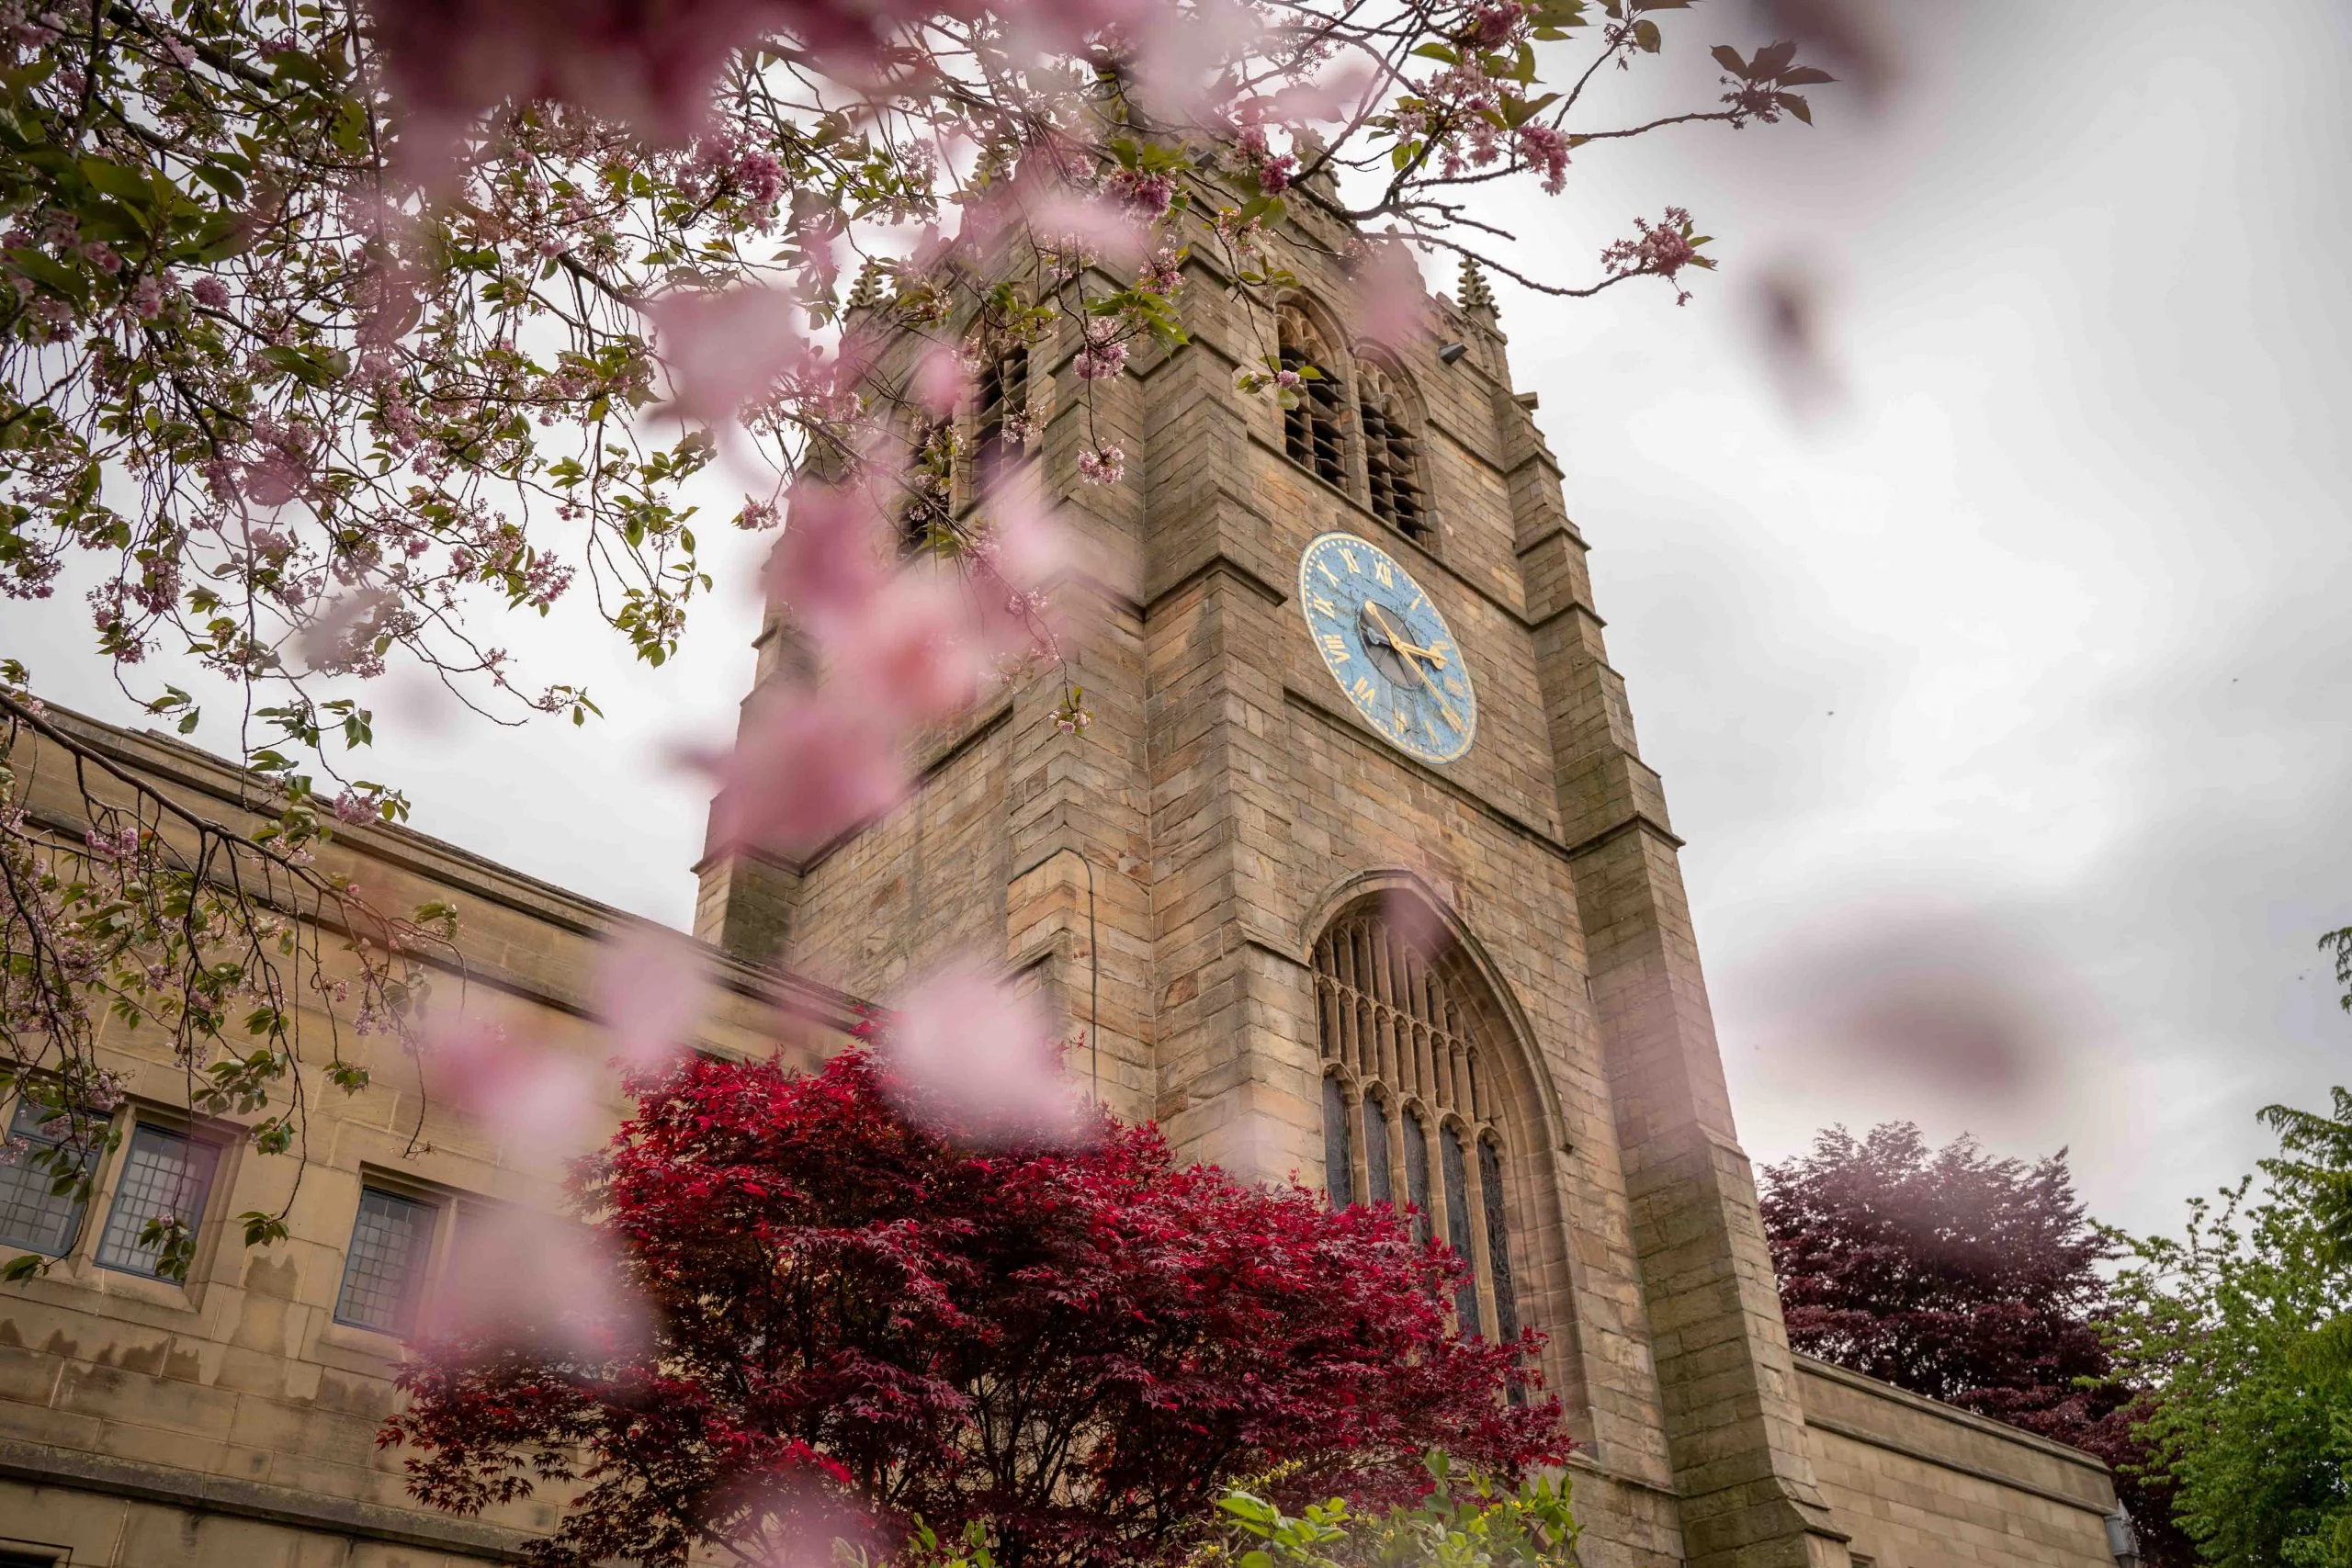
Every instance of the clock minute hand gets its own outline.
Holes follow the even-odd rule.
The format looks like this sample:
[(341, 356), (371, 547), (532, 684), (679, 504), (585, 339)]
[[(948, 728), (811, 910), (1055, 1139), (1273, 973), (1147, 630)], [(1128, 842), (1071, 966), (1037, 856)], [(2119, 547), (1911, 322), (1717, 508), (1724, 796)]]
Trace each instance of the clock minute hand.
[(1400, 654), (1419, 658), (1435, 668), (1445, 669), (1447, 662), (1445, 658), (1430, 649), (1407, 641), (1400, 637), (1377, 604), (1368, 600), (1365, 606), (1379, 623), (1385, 640)]
[(1463, 727), (1461, 721), (1434, 683), (1428, 671), (1397, 639), (1385, 616), (1377, 604), (1367, 601), (1367, 606), (1386, 637), (1436, 703), (1451, 728), (1459, 732)]

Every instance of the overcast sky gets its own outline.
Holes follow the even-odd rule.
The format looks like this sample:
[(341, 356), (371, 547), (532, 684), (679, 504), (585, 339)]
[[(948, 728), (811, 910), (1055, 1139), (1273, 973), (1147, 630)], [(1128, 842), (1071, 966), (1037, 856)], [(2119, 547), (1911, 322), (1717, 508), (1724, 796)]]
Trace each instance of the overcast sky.
[[(1760, 1161), (1797, 1151), (1822, 1124), (1915, 1119), (1938, 1139), (1971, 1130), (2001, 1153), (2067, 1146), (2095, 1213), (2137, 1229), (2175, 1226), (2183, 1197), (2237, 1175), (2269, 1145), (2253, 1113), (2274, 1099), (2313, 1104), (2351, 1074), (2352, 1036), (2314, 938), (2352, 919), (2346, 693), (2352, 664), (2342, 423), (2352, 405), (2344, 285), (2352, 11), (2276, 3), (2218, 20), (2210, 6), (2047, 4), (1911, 11), (1905, 88), (1873, 117), (1836, 88), (1815, 90), (1817, 122), (1579, 149), (1567, 196), (1532, 240), (1547, 255), (1590, 254), (1634, 212), (1690, 206), (1724, 265), (1681, 310), (1654, 287), (1560, 304), (1498, 288), (1520, 385), (1539, 391), (1647, 757), (1666, 775), (1745, 1144)], [(723, 582), (681, 658), (656, 673), (628, 666), (572, 607), (513, 637), (549, 680), (583, 679), (611, 716), (602, 728), (497, 733), (406, 690), (380, 694), (379, 746), (416, 800), (415, 825), (592, 896), (680, 925), (689, 919), (705, 790), (670, 761), (682, 740), (723, 738), (750, 675), (753, 608)], [(1789, 264), (1826, 279), (1843, 404), (1796, 413), (1760, 353), (1755, 278)], [(4, 644), (55, 698), (121, 719), (127, 707), (96, 683), (74, 594), (38, 611), (9, 605)], [(1729, 12), (1667, 16), (1681, 39), (1730, 37)], [(1698, 91), (1713, 70), (1686, 47)]]
[[(2037, 5), (1911, 11), (1905, 89), (1875, 118), (1820, 88), (1814, 132), (1795, 125), (1578, 152), (1576, 243), (1597, 243), (1611, 218), (1679, 200), (1715, 235), (1724, 267), (1679, 312), (1627, 288), (1589, 305), (1548, 306), (1503, 291), (1514, 365), (1566, 464), (1570, 508), (1594, 545), (1595, 592), (1647, 757), (1665, 774), (1745, 1144), (1761, 1160), (1800, 1149), (1821, 1124), (1904, 1118), (2019, 1154), (2067, 1146), (2095, 1213), (2132, 1228), (2174, 1225), (2182, 1197), (2240, 1173), (2271, 1145), (2253, 1114), (2273, 1100), (2315, 1104), (2351, 1076), (2352, 1032), (2315, 937), (2352, 920), (2352, 754), (2345, 710), (2352, 650), (2345, 420), (2352, 406), (2344, 264), (2352, 130), (2343, 101), (2352, 10), (2328, 5), (2250, 6), (2225, 28), (2211, 6)], [(1846, 405), (1828, 417), (1794, 417), (1759, 351), (1754, 277), (1792, 262), (1825, 276)]]

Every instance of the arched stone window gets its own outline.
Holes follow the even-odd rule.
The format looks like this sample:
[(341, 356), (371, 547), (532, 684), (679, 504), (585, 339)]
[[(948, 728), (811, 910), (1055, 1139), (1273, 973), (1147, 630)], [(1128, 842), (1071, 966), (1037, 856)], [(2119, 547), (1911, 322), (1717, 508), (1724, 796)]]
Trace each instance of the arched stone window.
[(1345, 438), (1345, 400), (1339, 356), (1331, 348), (1329, 340), (1302, 305), (1294, 302), (1282, 305), (1278, 311), (1279, 363), (1284, 370), (1302, 371), (1310, 367), (1319, 374), (1299, 386), (1295, 405), (1283, 411), (1284, 450), (1291, 458), (1333, 484), (1346, 489), (1349, 481)]
[(1509, 1131), (1486, 1086), (1495, 1079), (1479, 1060), (1496, 1010), (1477, 974), (1451, 944), (1434, 951), (1394, 929), (1376, 902), (1354, 906), (1331, 922), (1315, 946), (1314, 965), (1324, 1088), (1326, 1181), (1333, 1203), (1405, 1201), (1417, 1207), (1416, 1235), (1441, 1236), (1473, 1266), (1455, 1307), (1464, 1327), (1496, 1338), (1516, 1337), (1521, 1321), (1511, 1265), (1512, 1228), (1508, 1185)]
[(1369, 504), (1375, 514), (1418, 544), (1430, 545), (1432, 533), (1422, 478), (1419, 422), (1402, 373), (1374, 359), (1360, 358), (1357, 372), (1359, 420), (1363, 438)]

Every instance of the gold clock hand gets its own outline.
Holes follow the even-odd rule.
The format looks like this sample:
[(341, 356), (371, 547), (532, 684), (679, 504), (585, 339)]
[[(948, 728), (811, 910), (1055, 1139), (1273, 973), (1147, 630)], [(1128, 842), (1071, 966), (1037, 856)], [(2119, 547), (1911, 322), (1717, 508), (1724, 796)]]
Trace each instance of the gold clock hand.
[(1367, 600), (1365, 605), (1392, 646), (1397, 649), (1403, 661), (1413, 672), (1436, 703), (1451, 728), (1459, 732), (1464, 728), (1460, 720), (1430, 678), (1430, 673), (1414, 657), (1414, 651), (1419, 651), (1442, 666), (1443, 660), (1422, 650), (1411, 650), (1412, 645), (1400, 643), (1385, 615), (1376, 603)]
[(1445, 668), (1447, 662), (1444, 657), (1419, 645), (1408, 642), (1400, 637), (1377, 604), (1367, 599), (1366, 607), (1379, 623), (1384, 636), (1391, 647), (1403, 655), (1419, 658), (1440, 669)]

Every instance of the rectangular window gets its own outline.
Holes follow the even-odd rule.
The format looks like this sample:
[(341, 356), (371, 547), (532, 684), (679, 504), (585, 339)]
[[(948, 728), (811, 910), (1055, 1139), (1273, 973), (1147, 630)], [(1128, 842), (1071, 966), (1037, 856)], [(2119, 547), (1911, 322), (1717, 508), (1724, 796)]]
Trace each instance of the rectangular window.
[(66, 1145), (69, 1132), (63, 1118), (45, 1123), (46, 1108), (19, 1094), (15, 1105), (4, 1148), (0, 1150), (0, 1244), (56, 1257), (70, 1251), (76, 1238), (86, 1201), (86, 1180), (96, 1157), (104, 1122), (91, 1118), (84, 1132), (90, 1145), (80, 1153), (78, 1170), (62, 1173), (41, 1155)]
[[(96, 1258), (100, 1266), (152, 1277), (163, 1277), (164, 1248), (141, 1241), (150, 1223), (176, 1217), (191, 1237), (200, 1224), (217, 1163), (218, 1149), (175, 1132), (142, 1124), (135, 1129)], [(184, 1272), (184, 1263), (174, 1273)]]
[(334, 1316), (341, 1323), (396, 1335), (406, 1335), (412, 1327), (423, 1285), (437, 1210), (431, 1204), (370, 1187), (363, 1189)]

